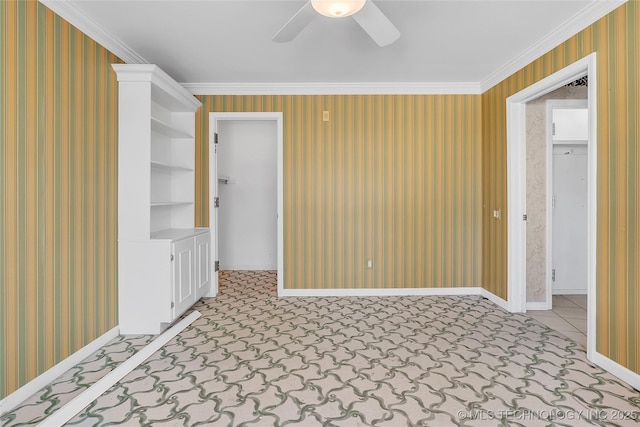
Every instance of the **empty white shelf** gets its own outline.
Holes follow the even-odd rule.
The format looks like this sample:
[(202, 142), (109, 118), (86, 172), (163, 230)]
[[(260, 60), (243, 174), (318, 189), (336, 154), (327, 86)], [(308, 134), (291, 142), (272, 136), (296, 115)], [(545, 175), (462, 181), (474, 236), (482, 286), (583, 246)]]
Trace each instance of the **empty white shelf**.
[(152, 207), (171, 206), (189, 205), (194, 204), (191, 202), (151, 202), (150, 205)]
[(163, 122), (157, 119), (152, 117), (151, 120), (151, 129), (156, 132), (173, 138), (193, 138), (193, 135), (189, 134), (190, 133), (175, 128), (170, 125)]
[(191, 171), (195, 170), (193, 168), (175, 165), (170, 164), (161, 162), (154, 161), (150, 161), (151, 165), (152, 168), (157, 170), (174, 171)]

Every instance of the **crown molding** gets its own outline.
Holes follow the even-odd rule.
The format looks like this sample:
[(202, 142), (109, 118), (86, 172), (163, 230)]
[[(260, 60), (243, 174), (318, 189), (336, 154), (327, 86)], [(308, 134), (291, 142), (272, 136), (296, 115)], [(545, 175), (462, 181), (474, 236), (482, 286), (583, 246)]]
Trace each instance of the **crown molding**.
[(194, 95), (345, 95), (404, 94), (409, 95), (413, 94), (420, 95), (445, 94), (480, 94), (480, 85), (476, 83), (427, 83), (423, 82), (417, 83), (408, 83), (401, 83), (182, 83), (182, 86)]
[[(585, 7), (582, 11), (521, 53), (478, 82), (431, 83), (427, 82), (413, 83), (246, 83), (184, 83), (181, 85), (194, 95), (283, 95), (366, 94), (481, 94), (521, 69), (580, 31), (627, 2), (629, 0), (596, 0)], [(85, 13), (73, 0), (38, 0), (44, 5), (127, 63), (132, 64), (144, 64), (149, 62)]]
[(110, 32), (103, 27), (81, 9), (77, 6), (76, 2), (68, 0), (38, 0), (45, 6), (64, 19), (115, 55), (127, 63), (134, 64), (147, 63), (146, 59), (140, 55)]
[(479, 84), (482, 93), (488, 90), (568, 39), (627, 2), (627, 0), (598, 0), (591, 3), (576, 15), (549, 33), (543, 38), (487, 76)]

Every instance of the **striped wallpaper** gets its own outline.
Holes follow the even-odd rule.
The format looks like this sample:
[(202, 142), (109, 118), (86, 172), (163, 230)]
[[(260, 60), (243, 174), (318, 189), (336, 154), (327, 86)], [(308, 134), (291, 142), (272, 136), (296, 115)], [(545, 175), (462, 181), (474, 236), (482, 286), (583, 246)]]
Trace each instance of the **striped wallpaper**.
[(0, 222), (0, 398), (4, 397), (116, 325), (116, 272), (117, 86), (110, 65), (118, 59), (36, 1), (0, 1)]
[[(207, 159), (208, 111), (283, 111), (284, 115), (285, 229), (285, 281), (288, 288), (409, 287), (453, 287), (482, 285), (488, 290), (506, 299), (506, 221), (491, 221), (489, 209), (501, 208), (506, 220), (506, 148), (505, 98), (593, 51), (598, 51), (599, 140), (598, 231), (598, 351), (635, 372), (640, 372), (639, 184), (638, 121), (640, 92), (638, 2), (631, 1), (482, 95), (382, 96), (203, 96), (204, 107), (197, 115), (196, 224), (208, 224)], [(116, 325), (117, 85), (109, 64), (121, 61), (35, 1), (0, 1), (0, 310), (0, 399)], [(323, 110), (331, 112), (328, 124), (321, 120)], [(372, 271), (364, 268), (369, 257), (375, 263)]]
[(593, 52), (597, 52), (598, 143), (597, 298), (597, 351), (635, 372), (640, 374), (640, 227), (640, 153), (638, 149), (640, 138), (640, 6), (637, 1), (630, 1), (497, 85), (482, 95), (483, 171), (483, 199), (486, 206), (483, 218), (483, 287), (505, 299), (507, 292), (507, 221), (492, 221), (488, 209), (502, 208), (506, 215), (507, 198), (506, 187), (506, 98), (560, 69)]
[[(285, 287), (291, 288), (459, 287), (481, 285), (481, 96), (475, 95), (400, 96), (367, 95), (363, 96), (201, 96), (204, 106), (197, 115), (196, 182), (196, 225), (208, 226), (208, 112), (259, 112), (282, 111), (284, 131), (284, 242)], [(330, 111), (330, 122), (322, 122), (323, 110)], [(366, 269), (366, 259), (373, 259), (374, 269)]]

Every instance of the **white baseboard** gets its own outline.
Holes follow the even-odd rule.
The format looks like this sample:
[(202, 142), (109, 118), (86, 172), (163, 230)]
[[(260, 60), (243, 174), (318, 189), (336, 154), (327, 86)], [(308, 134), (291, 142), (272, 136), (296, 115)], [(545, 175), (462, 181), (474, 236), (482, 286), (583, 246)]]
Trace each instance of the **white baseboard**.
[(526, 309), (527, 311), (532, 310), (549, 310), (553, 308), (546, 302), (527, 302), (526, 305)]
[(194, 321), (202, 315), (199, 311), (194, 311), (181, 320), (144, 347), (131, 356), (84, 391), (60, 408), (37, 426), (60, 427), (64, 425), (82, 410), (152, 355), (182, 331)]
[(587, 295), (588, 293), (587, 289), (574, 289), (568, 288), (570, 289), (553, 289), (552, 291), (552, 295)]
[(508, 302), (483, 288), (478, 288), (481, 290), (480, 295), (486, 298), (503, 309), (509, 312), (508, 307)]
[(357, 288), (335, 289), (284, 289), (279, 292), (279, 297), (368, 297), (372, 296), (376, 297), (389, 296), (432, 296), (436, 295), (447, 296), (451, 296), (480, 295), (490, 300), (501, 307), (506, 308), (507, 302), (482, 288), (478, 287), (460, 287), (458, 288)]
[(283, 297), (363, 297), (402, 296), (421, 296), (444, 295), (481, 295), (481, 288), (477, 287), (464, 287), (462, 288), (357, 288), (335, 289), (283, 289), (278, 296)]
[(594, 352), (593, 358), (590, 360), (594, 363), (628, 384), (635, 389), (640, 391), (640, 374), (634, 372), (598, 352)]
[(90, 343), (66, 358), (43, 373), (7, 396), (0, 401), (0, 416), (10, 411), (53, 381), (98, 350), (119, 335), (119, 328), (116, 326)]
[(458, 288), (361, 288), (339, 289), (284, 289), (279, 292), (279, 297), (368, 297), (373, 296), (377, 297), (388, 296), (456, 296), (479, 295), (486, 298), (501, 308), (507, 310), (508, 305), (507, 301), (480, 287), (462, 287)]

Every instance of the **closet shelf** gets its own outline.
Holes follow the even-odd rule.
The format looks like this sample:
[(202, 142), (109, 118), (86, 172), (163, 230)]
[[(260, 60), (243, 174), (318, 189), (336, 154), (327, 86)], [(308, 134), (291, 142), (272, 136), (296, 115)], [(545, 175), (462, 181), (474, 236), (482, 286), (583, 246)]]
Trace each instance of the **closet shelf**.
[(189, 228), (185, 229), (166, 229), (151, 233), (150, 238), (153, 239), (176, 240), (180, 240), (186, 238), (202, 234), (206, 234), (210, 230), (207, 228)]
[(152, 169), (167, 171), (192, 171), (195, 169), (188, 167), (180, 166), (166, 163), (154, 161), (150, 161)]
[(150, 205), (152, 207), (173, 206), (190, 205), (194, 204), (192, 202), (151, 202)]

